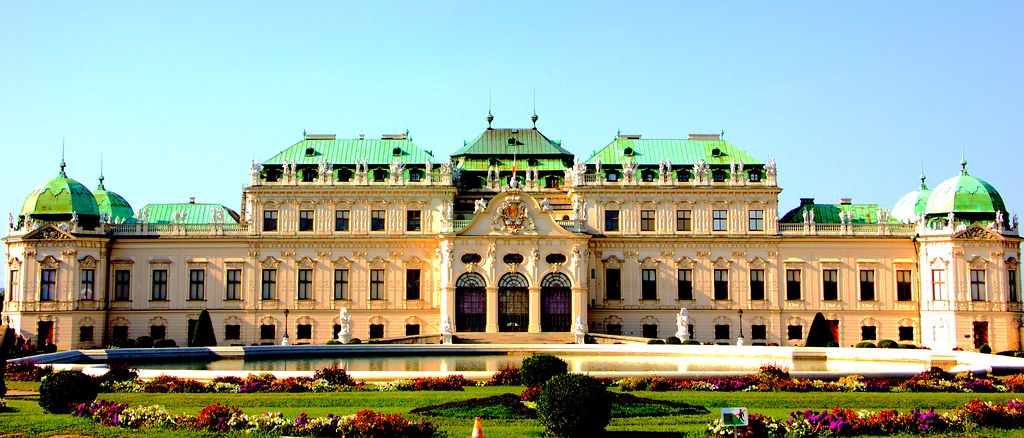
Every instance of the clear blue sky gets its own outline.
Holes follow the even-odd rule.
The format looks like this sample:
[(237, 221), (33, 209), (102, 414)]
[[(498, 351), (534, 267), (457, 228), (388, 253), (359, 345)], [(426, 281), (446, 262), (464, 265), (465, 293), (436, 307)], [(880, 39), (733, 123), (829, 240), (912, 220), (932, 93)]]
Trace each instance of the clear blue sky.
[(4, 167), (0, 206), (16, 215), (30, 189), (57, 174), (62, 138), (66, 136), (68, 175), (94, 189), (102, 155), (107, 188), (123, 195), (137, 210), (147, 203), (186, 202), (189, 196), (238, 209), (250, 159), (264, 160), (299, 140), (303, 131), (351, 137), (410, 131), (417, 144), (443, 158), (484, 129), (490, 89), (495, 127), (528, 127), (534, 88), (541, 131), (583, 157), (611, 141), (618, 130), (654, 138), (683, 138), (689, 133), (725, 132), (727, 140), (764, 160), (777, 158), (782, 212), (797, 206), (799, 196), (837, 203), (839, 196), (891, 208), (901, 195), (916, 188), (923, 161), (930, 188), (957, 174), (963, 143), (971, 172), (998, 187), (1011, 213), (1024, 213), (1020, 174), (1024, 131), (1024, 3), (1020, 2), (542, 2), (495, 6), (488, 2), (322, 2), (9, 2), (0, 3), (0, 153)]

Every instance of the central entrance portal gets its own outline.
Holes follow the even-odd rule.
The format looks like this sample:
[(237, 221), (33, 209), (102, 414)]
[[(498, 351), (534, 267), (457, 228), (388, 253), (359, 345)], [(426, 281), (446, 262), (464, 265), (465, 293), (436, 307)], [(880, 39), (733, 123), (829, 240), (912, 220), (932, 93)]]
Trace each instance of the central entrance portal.
[(455, 293), (456, 304), (455, 315), (455, 331), (460, 332), (481, 332), (485, 331), (486, 315), (486, 300), (485, 279), (478, 273), (467, 273), (462, 275), (457, 279)]
[(541, 283), (541, 332), (568, 332), (570, 328), (571, 283), (568, 277), (561, 273), (553, 273), (544, 277)]
[(498, 283), (498, 328), (500, 332), (527, 332), (529, 317), (528, 280), (520, 273), (508, 273), (501, 277)]

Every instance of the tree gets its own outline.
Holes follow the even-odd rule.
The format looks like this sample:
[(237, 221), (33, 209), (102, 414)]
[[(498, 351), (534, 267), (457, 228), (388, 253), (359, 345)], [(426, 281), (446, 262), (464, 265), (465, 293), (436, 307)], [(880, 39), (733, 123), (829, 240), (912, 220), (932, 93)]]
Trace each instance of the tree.
[(815, 316), (809, 330), (805, 346), (810, 347), (827, 347), (830, 342), (836, 341), (831, 330), (831, 323), (827, 320), (825, 318), (823, 314), (819, 312)]
[(199, 318), (195, 326), (193, 333), (189, 333), (188, 345), (191, 347), (203, 347), (216, 346), (217, 344), (211, 318), (208, 311), (204, 309), (200, 314)]

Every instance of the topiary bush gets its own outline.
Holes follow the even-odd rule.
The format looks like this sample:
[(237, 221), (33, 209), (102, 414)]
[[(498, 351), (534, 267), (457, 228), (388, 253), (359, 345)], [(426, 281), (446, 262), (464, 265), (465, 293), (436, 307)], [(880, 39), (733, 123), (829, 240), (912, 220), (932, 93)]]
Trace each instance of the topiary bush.
[(339, 345), (343, 343), (336, 339), (332, 339), (328, 341), (327, 340), (326, 345)]
[(659, 339), (650, 339), (647, 343), (647, 344), (652, 345), (663, 345), (667, 343), (663, 340)]
[(875, 344), (869, 341), (863, 341), (857, 344), (856, 343), (856, 348), (876, 348)]
[(701, 345), (700, 341), (699, 341), (692, 339), (688, 339), (684, 341), (681, 343), (684, 345)]
[(216, 337), (213, 329), (212, 320), (208, 311), (205, 308), (200, 314), (192, 333), (189, 333), (188, 344), (189, 347), (208, 347), (217, 345)]
[(152, 348), (154, 344), (154, 339), (149, 336), (141, 336), (136, 339), (136, 348)]
[(349, 340), (348, 344), (361, 344), (361, 340), (358, 338), (353, 338)]
[(836, 341), (831, 341), (825, 346), (828, 347), (840, 347), (840, 344)]
[(109, 363), (107, 372), (98, 379), (102, 382), (115, 382), (135, 380), (138, 376), (137, 371), (132, 369), (130, 364), (126, 361), (114, 361)]
[(177, 347), (176, 342), (172, 339), (159, 339), (154, 341), (153, 346), (155, 348), (172, 348)]
[(879, 341), (879, 342), (877, 346), (879, 348), (898, 348), (898, 343), (895, 341), (886, 339), (886, 340)]
[(136, 348), (137, 344), (135, 340), (130, 338), (128, 339), (118, 340), (113, 343), (115, 347), (120, 348)]
[(827, 347), (829, 342), (836, 341), (831, 330), (831, 324), (824, 316), (821, 312), (815, 314), (813, 319), (806, 338), (805, 346), (810, 347)]
[(670, 337), (669, 337), (664, 340), (666, 344), (677, 345), (683, 344), (682, 343), (678, 337), (672, 336)]
[(522, 384), (528, 387), (545, 383), (553, 377), (566, 374), (568, 371), (568, 366), (565, 361), (552, 355), (541, 354), (528, 357), (523, 360), (520, 370), (520, 379)]
[(56, 372), (43, 378), (39, 388), (39, 405), (48, 412), (58, 414), (65, 414), (70, 413), (74, 405), (91, 402), (95, 399), (98, 393), (98, 384), (93, 378), (79, 371), (69, 371)]
[(979, 348), (979, 352), (985, 354), (991, 354), (992, 350), (992, 349), (988, 344), (984, 344)]
[(916, 349), (919, 347), (915, 346), (917, 345), (906, 343), (902, 344), (899, 344), (899, 348), (904, 349)]
[(567, 374), (554, 377), (543, 386), (537, 401), (537, 412), (539, 421), (546, 431), (556, 436), (577, 437), (590, 437), (602, 433), (609, 423), (611, 416), (611, 401), (603, 384), (595, 378), (581, 374)]
[(314, 374), (314, 379), (322, 379), (333, 385), (348, 386), (352, 386), (356, 384), (353, 378), (347, 374), (347, 370), (345, 368), (341, 368), (333, 364), (332, 366), (316, 370)]

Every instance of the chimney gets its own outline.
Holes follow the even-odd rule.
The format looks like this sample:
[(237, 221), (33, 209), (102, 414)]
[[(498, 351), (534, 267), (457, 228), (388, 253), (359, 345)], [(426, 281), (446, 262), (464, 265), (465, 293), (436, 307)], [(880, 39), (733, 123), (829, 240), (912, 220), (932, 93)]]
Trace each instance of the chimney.
[(641, 134), (620, 134), (619, 136), (618, 134), (618, 139), (629, 140), (637, 140), (641, 139)]
[(332, 134), (306, 134), (305, 137), (306, 140), (335, 140), (337, 135)]
[(359, 140), (364, 140), (365, 136), (365, 134), (360, 134), (359, 136)]
[(814, 203), (814, 198), (800, 198), (800, 204), (801, 206), (808, 205), (813, 205)]
[(840, 198), (840, 205), (851, 205), (852, 203), (852, 198)]
[(195, 199), (197, 198), (193, 197), (190, 197), (190, 199), (189, 203), (191, 204), (195, 204)]
[(689, 140), (713, 141), (721, 140), (721, 134), (689, 134), (688, 137)]
[(381, 140), (402, 140), (407, 139), (407, 134), (402, 133), (404, 134), (382, 134)]

